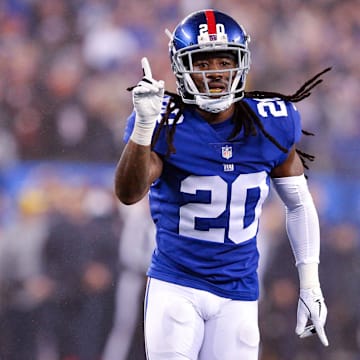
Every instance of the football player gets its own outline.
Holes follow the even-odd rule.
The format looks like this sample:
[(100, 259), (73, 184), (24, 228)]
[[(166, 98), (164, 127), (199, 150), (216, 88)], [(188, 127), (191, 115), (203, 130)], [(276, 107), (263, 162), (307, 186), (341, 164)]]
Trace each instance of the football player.
[(150, 360), (198, 359), (203, 360), (257, 359), (259, 347), (258, 308), (259, 286), (257, 271), (259, 254), (256, 241), (261, 210), (272, 183), (285, 205), (287, 230), (299, 275), (299, 296), (296, 332), (301, 338), (315, 333), (326, 347), (328, 342), (324, 329), (327, 312), (319, 281), (318, 270), (320, 242), (318, 215), (304, 175), (304, 165), (311, 157), (296, 148), (302, 133), (300, 117), (294, 103), (310, 95), (310, 90), (321, 81), (320, 77), (328, 68), (308, 81), (294, 94), (289, 96), (268, 92), (245, 92), (246, 77), (250, 67), (249, 35), (233, 18), (219, 11), (208, 9), (190, 14), (172, 32), (168, 31), (171, 63), (177, 84), (177, 94), (164, 92), (164, 83), (153, 79), (148, 59), (141, 59), (144, 77), (132, 90), (134, 110), (128, 120), (125, 138), (127, 143), (116, 168), (115, 188), (118, 198), (125, 204), (135, 204), (148, 193), (153, 220), (156, 226), (156, 246), (148, 272), (148, 281), (145, 303), (145, 335), (147, 355)]

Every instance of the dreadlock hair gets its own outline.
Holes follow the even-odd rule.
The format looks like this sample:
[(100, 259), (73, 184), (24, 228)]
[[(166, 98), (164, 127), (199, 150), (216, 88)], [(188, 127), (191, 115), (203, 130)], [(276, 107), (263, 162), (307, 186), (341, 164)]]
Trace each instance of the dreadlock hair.
[[(233, 115), (234, 123), (234, 128), (229, 138), (230, 141), (235, 138), (244, 127), (244, 136), (256, 136), (259, 129), (263, 135), (283, 152), (287, 154), (288, 150), (279, 143), (272, 135), (267, 132), (259, 118), (245, 101), (240, 101), (235, 103), (235, 110)], [(185, 105), (179, 95), (165, 90), (165, 94), (170, 97), (166, 110), (152, 140), (152, 148), (156, 143), (165, 125), (166, 137), (168, 148), (166, 156), (176, 152), (173, 142), (177, 123), (184, 111)], [(292, 95), (286, 95), (277, 92), (259, 91), (254, 91), (244, 92), (244, 98), (256, 98), (260, 99), (271, 98), (279, 98), (286, 101), (294, 102), (298, 102), (306, 98), (311, 95), (311, 90), (322, 82), (321, 75), (331, 70), (330, 66), (308, 80)], [(305, 169), (309, 169), (306, 161), (314, 161), (315, 156), (296, 149), (299, 156)], [(174, 110), (178, 110), (170, 127), (169, 116)], [(302, 134), (313, 136), (313, 133), (302, 130)]]

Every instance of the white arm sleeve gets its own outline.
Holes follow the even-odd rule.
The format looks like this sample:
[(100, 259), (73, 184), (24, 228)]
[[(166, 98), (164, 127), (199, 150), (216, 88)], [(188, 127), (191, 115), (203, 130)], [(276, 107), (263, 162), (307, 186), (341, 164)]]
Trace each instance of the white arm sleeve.
[(286, 228), (289, 239), (299, 273), (301, 289), (319, 285), (318, 272), (318, 268), (320, 248), (320, 232), (318, 215), (304, 175), (296, 176), (280, 178), (273, 178), (272, 181), (277, 192), (284, 204), (286, 209)]

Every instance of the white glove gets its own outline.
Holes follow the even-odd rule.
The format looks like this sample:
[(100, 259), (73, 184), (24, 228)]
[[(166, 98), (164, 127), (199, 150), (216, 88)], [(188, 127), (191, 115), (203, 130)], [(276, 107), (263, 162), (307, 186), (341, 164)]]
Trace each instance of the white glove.
[(156, 124), (156, 120), (160, 113), (164, 94), (164, 84), (163, 80), (157, 81), (152, 78), (152, 73), (148, 60), (145, 56), (141, 61), (144, 76), (140, 82), (136, 85), (132, 91), (133, 99), (133, 104), (135, 109), (136, 115), (134, 129), (130, 138), (135, 143), (146, 146), (151, 144), (152, 135)]
[[(303, 338), (316, 334), (318, 335), (320, 340), (325, 347), (329, 345), (327, 337), (324, 328), (326, 320), (327, 314), (327, 307), (324, 300), (320, 287), (314, 287), (307, 289), (300, 289), (300, 294), (298, 304), (297, 313), (297, 317), (296, 334)], [(312, 325), (306, 326), (309, 319), (312, 323)]]

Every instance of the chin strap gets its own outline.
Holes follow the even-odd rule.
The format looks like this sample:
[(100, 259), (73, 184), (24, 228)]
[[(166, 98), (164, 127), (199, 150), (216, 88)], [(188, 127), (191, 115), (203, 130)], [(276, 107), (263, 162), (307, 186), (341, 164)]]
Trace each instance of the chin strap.
[(216, 98), (212, 99), (208, 97), (204, 96), (198, 96), (200, 95), (195, 96), (195, 102), (197, 106), (203, 110), (209, 112), (214, 113), (218, 113), (225, 110), (229, 108), (233, 102), (234, 94), (229, 94), (231, 95), (224, 96), (220, 98)]

